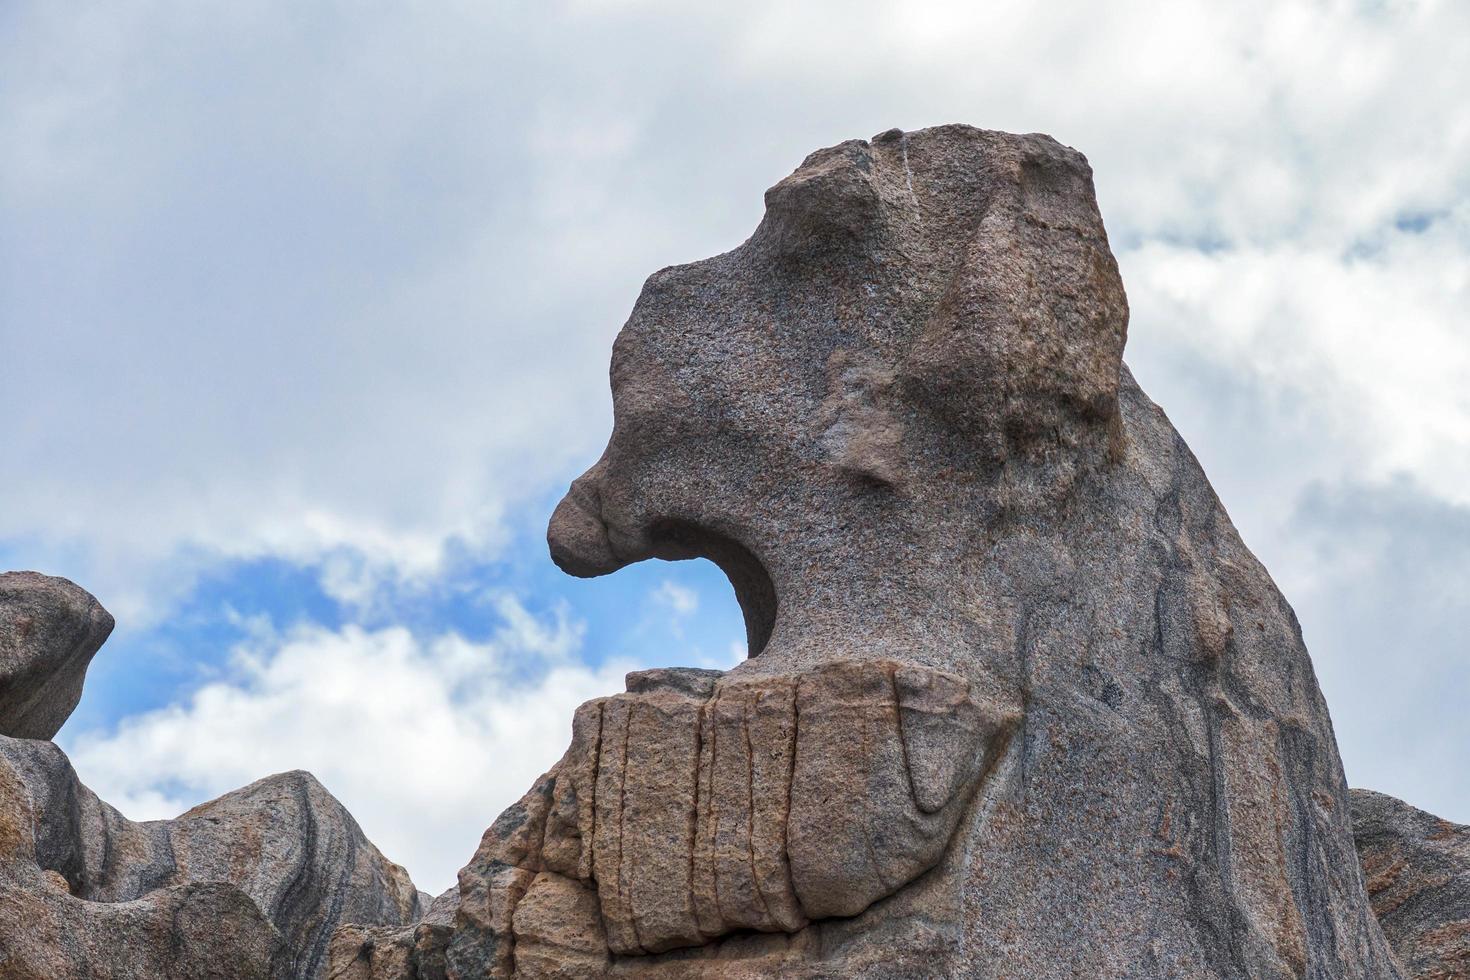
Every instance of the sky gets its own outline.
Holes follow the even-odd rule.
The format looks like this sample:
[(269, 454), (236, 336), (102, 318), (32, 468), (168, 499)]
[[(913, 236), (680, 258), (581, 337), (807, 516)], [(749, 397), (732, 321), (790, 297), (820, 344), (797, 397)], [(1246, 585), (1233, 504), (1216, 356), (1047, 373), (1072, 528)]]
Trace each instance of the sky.
[(1470, 823), (1470, 320), (1470, 5), (1450, 0), (1175, 2), (778, 2), (312, 3), (13, 0), (0, 5), (0, 566), (66, 575), (96, 594), (119, 622), (91, 668), (82, 703), (58, 737), (85, 782), (134, 819), (162, 818), (271, 772), (309, 768), (349, 807), (370, 837), (431, 893), (449, 886), (493, 818), (563, 753), (576, 704), (620, 689), (623, 672), (661, 664), (730, 667), (744, 655), (744, 632), (730, 586), (708, 562), (646, 563), (591, 582), (563, 577), (545, 555), (544, 522), (569, 481), (598, 457), (611, 426), (608, 350), (648, 273), (735, 247), (760, 220), (762, 193), (818, 146), (952, 121), (1051, 136), (1086, 153), (1133, 310), (1126, 361), (1194, 448), (1237, 526), (1296, 608), (1332, 713), (1349, 781)]

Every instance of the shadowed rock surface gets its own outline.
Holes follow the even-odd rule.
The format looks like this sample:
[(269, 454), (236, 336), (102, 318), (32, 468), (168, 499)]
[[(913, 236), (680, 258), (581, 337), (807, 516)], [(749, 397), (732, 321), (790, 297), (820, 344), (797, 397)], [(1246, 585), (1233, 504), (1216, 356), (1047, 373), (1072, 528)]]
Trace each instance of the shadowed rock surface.
[(1470, 976), (1470, 827), (1446, 821), (1394, 798), (1371, 791), (1354, 789), (1351, 794), (1355, 838), (1372, 906), (1386, 936), (1408, 975), (1415, 980), (1460, 980)]
[(89, 593), (65, 579), (21, 571), (0, 573), (0, 735), (31, 739), (51, 739), (79, 703), (88, 663), (115, 626), (112, 616)]
[[(325, 975), (331, 933), (341, 924), (401, 925), (414, 921), (420, 912), (418, 895), (404, 870), (381, 855), (338, 801), (305, 771), (274, 775), (197, 807), (177, 819), (139, 823), (128, 820), (81, 784), (65, 755), (50, 741), (0, 736), (0, 976), (10, 980), (174, 978), (313, 978)], [(32, 688), (56, 700), (24, 700), (24, 717), (59, 727), (74, 706), (83, 668), (113, 623), (94, 598), (70, 583), (26, 572), (0, 576), (11, 587), (0, 609), (0, 637), (25, 637)], [(60, 682), (45, 675), (47, 665), (64, 675)]]
[(461, 878), (452, 928), (333, 945), (352, 977), (1108, 977), (1393, 978), (1401, 975), (1371, 913), (1354, 849), (1348, 796), (1330, 722), (1292, 611), (1237, 534), (1187, 446), (1122, 365), (1128, 308), (1082, 155), (1049, 139), (949, 126), (820, 149), (766, 194), (766, 216), (748, 242), (721, 256), (653, 274), (612, 349), (613, 432), (604, 456), (574, 484), (549, 525), (551, 556), (572, 575), (602, 575), (644, 558), (710, 558), (728, 574), (745, 615), (751, 658), (725, 674), (672, 670), (630, 675), (627, 691), (579, 708), (566, 756), (490, 828)]

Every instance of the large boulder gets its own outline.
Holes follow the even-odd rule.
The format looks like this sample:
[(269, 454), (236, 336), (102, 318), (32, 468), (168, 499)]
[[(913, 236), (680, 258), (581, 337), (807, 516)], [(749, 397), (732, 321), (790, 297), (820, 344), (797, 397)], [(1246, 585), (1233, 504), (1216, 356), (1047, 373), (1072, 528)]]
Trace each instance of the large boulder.
[(1354, 833), (1372, 906), (1388, 940), (1411, 980), (1460, 980), (1470, 976), (1470, 827), (1444, 820), (1387, 795), (1355, 788), (1351, 793)]
[(88, 663), (115, 626), (112, 617), (94, 597), (68, 580), (26, 571), (0, 573), (0, 735), (29, 739), (51, 739), (79, 703)]
[[(1370, 910), (1353, 844), (1348, 797), (1331, 724), (1292, 610), (1236, 532), (1186, 444), (1121, 363), (1129, 312), (1083, 156), (1051, 139), (948, 126), (821, 149), (766, 194), (766, 215), (750, 240), (727, 254), (653, 274), (612, 349), (614, 428), (604, 456), (573, 485), (549, 526), (551, 556), (572, 575), (602, 575), (644, 558), (709, 558), (728, 574), (745, 615), (750, 658), (724, 675), (675, 670), (630, 676), (628, 690), (581, 707), (566, 757), (491, 826), (461, 879), (451, 934), (421, 949), (402, 937), (403, 968), (460, 977), (1108, 977), (1393, 978), (1401, 975)], [(397, 976), (386, 959), (361, 976)]]

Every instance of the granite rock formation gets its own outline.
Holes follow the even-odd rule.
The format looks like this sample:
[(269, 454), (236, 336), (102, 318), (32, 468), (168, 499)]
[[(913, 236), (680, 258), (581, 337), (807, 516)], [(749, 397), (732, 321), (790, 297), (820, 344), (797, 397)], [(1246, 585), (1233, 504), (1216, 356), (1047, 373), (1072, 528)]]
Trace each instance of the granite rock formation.
[(68, 580), (29, 572), (0, 572), (0, 735), (29, 739), (51, 739), (80, 700), (87, 666), (114, 626), (113, 619), (94, 597)]
[[(403, 925), (417, 920), (421, 900), (405, 872), (369, 843), (351, 815), (309, 773), (293, 772), (267, 778), (195, 808), (177, 819), (139, 823), (128, 820), (81, 784), (63, 752), (49, 740), (0, 736), (0, 976), (10, 980), (256, 978), (260, 980), (301, 980), (325, 976), (331, 935), (342, 924)], [(85, 665), (112, 627), (112, 619), (91, 596), (71, 583), (29, 573), (0, 575), (0, 642), (21, 694), (0, 687), (0, 730), (54, 733), (75, 705)]]
[(431, 902), (368, 842), (347, 811), (306, 772), (274, 775), (168, 821), (133, 823), (86, 789), (50, 738), (75, 706), (86, 667), (113, 624), (98, 603), (71, 583), (23, 572), (0, 576), (0, 971), (4, 979), (365, 980), (1021, 977), (1435, 979), (1470, 976), (1470, 831), (1374, 793), (1347, 792), (1328, 714), (1292, 611), (1235, 531), (1187, 446), (1122, 365), (1128, 308), (1083, 157), (1050, 139), (949, 126), (819, 150), (767, 193), (765, 218), (749, 241), (727, 254), (653, 275), (613, 348), (614, 431), (604, 456), (570, 488), (547, 531), (552, 558), (574, 576), (606, 575), (636, 560), (710, 558), (727, 573), (745, 616), (750, 658), (728, 672), (671, 668), (628, 674), (626, 690), (580, 707), (564, 757), (489, 827), (455, 888)]
[(727, 573), (745, 616), (750, 658), (726, 674), (672, 670), (630, 675), (627, 691), (581, 707), (566, 756), (491, 826), (461, 877), (451, 925), (339, 935), (333, 958), (343, 977), (1106, 977), (1393, 978), (1401, 975), (1370, 909), (1354, 847), (1349, 801), (1330, 721), (1292, 610), (1236, 532), (1188, 447), (1122, 364), (1128, 308), (1082, 155), (1049, 139), (948, 126), (821, 149), (766, 193), (766, 215), (749, 241), (722, 256), (654, 273), (612, 348), (614, 429), (606, 451), (556, 508), (548, 533), (552, 558), (574, 576), (602, 575), (639, 560), (709, 558)]
[(1373, 910), (1408, 977), (1418, 980), (1462, 980), (1470, 975), (1470, 827), (1446, 821), (1386, 795), (1357, 789), (1350, 792), (1355, 838)]

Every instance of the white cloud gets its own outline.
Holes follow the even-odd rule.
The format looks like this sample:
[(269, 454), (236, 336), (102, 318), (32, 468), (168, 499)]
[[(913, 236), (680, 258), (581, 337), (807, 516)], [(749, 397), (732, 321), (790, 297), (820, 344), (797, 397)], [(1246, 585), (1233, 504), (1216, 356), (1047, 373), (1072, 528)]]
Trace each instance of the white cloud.
[(665, 580), (651, 593), (651, 599), (655, 604), (668, 610), (675, 618), (686, 618), (698, 610), (699, 598), (696, 592), (671, 580)]
[(1335, 446), (1333, 478), (1382, 479), (1410, 472), (1426, 487), (1450, 502), (1470, 503), (1470, 399), (1463, 380), (1470, 376), (1470, 336), (1465, 331), (1464, 312), (1470, 305), (1470, 208), (1462, 204), (1420, 231), (1387, 230), (1372, 250), (1355, 254), (1294, 244), (1226, 249), (1207, 253), (1171, 244), (1153, 242), (1123, 256), (1131, 297), (1151, 341), (1187, 346), (1201, 359), (1284, 397), (1289, 396), (1312, 415), (1316, 438)]
[(133, 819), (164, 818), (270, 773), (299, 768), (311, 770), (351, 811), (369, 836), (389, 857), (406, 865), (421, 888), (436, 893), (449, 886), (471, 855), (485, 827), (558, 759), (569, 743), (572, 712), (582, 701), (621, 690), (626, 662), (592, 668), (575, 658), (582, 628), (561, 614), (551, 620), (535, 618), (513, 599), (502, 597), (495, 603), (502, 624), (490, 642), (473, 643), (453, 632), (418, 637), (403, 628), (330, 630), (307, 625), (279, 633), (263, 627), (234, 653), (231, 677), (202, 687), (180, 703), (125, 720), (116, 731), (80, 732), (69, 741), (70, 755), (83, 781)]
[(1334, 718), (1350, 784), (1379, 789), (1462, 823), (1470, 806), (1464, 782), (1449, 775), (1460, 771), (1470, 739), (1470, 716), (1462, 709), (1470, 698), (1470, 673), (1464, 656), (1467, 612), (1464, 599), (1470, 589), (1470, 507), (1448, 505), (1405, 478), (1376, 485), (1323, 485), (1305, 495), (1286, 529), (1315, 564), (1311, 583), (1293, 593)]

